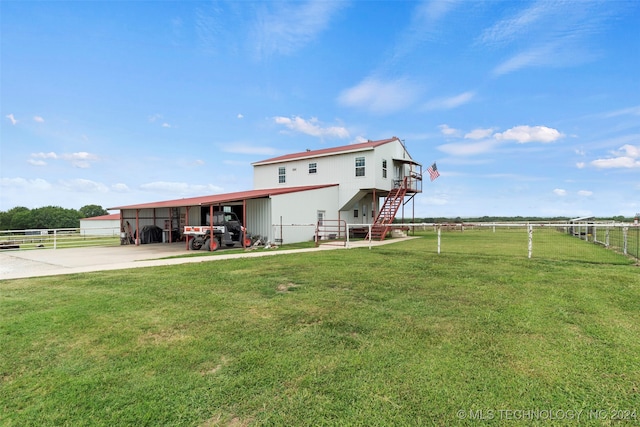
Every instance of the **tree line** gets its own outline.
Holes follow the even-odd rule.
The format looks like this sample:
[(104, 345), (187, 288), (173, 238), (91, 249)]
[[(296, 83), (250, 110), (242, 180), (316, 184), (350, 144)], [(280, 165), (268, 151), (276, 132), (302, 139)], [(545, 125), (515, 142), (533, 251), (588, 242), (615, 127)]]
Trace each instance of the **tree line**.
[[(415, 218), (415, 220), (405, 218), (404, 222), (427, 223), (479, 223), (502, 222), (568, 222), (573, 218), (565, 217), (540, 217), (530, 216), (532, 217), (518, 216), (509, 217), (503, 216), (483, 216), (479, 217), (457, 217), (455, 218), (439, 217)], [(594, 220), (601, 221), (632, 222), (633, 218), (629, 218), (619, 215), (621, 216), (603, 217), (594, 217)], [(402, 222), (398, 218), (393, 222)]]
[(93, 217), (110, 214), (109, 212), (101, 206), (97, 205), (85, 205), (78, 210), (72, 209), (68, 209), (56, 206), (48, 206), (32, 209), (24, 207), (15, 207), (6, 211), (0, 211), (0, 230), (50, 229), (71, 228), (80, 228), (80, 219)]

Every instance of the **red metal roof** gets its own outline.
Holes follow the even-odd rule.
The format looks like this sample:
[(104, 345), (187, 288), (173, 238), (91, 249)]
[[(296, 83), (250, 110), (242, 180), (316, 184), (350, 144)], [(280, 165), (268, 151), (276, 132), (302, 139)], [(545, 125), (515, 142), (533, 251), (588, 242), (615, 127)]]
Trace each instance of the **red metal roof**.
[(260, 165), (285, 161), (304, 158), (323, 156), (347, 152), (353, 152), (369, 150), (382, 145), (395, 141), (400, 141), (395, 135), (394, 137), (387, 139), (375, 141), (369, 141), (361, 143), (316, 150), (312, 150), (280, 156), (252, 163), (252, 165)]
[(156, 208), (181, 207), (186, 206), (205, 206), (251, 199), (263, 198), (271, 196), (296, 192), (313, 190), (335, 186), (339, 184), (329, 184), (326, 185), (302, 186), (252, 190), (239, 192), (221, 194), (163, 201), (123, 206), (107, 208), (109, 210), (114, 210)]
[(86, 218), (80, 219), (84, 221), (93, 220), (119, 220), (120, 218), (120, 213), (114, 213), (116, 214), (111, 214), (93, 217)]

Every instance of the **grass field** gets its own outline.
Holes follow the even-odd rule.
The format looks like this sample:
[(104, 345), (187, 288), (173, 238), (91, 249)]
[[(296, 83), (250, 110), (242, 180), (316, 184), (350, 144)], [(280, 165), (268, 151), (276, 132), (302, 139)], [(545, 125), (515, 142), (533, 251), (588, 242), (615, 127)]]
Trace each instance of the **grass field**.
[[(446, 250), (436, 255), (434, 234), (381, 247), (294, 254), (269, 257), (0, 282), (0, 424), (8, 426), (74, 425), (190, 425), (199, 426), (287, 425), (477, 425), (482, 422), (497, 425), (622, 425), (639, 424), (640, 400), (640, 269), (629, 259), (591, 243), (577, 246), (582, 253), (527, 259), (527, 251), (507, 233), (490, 243), (475, 233), (447, 234)], [(551, 247), (562, 247), (567, 236), (552, 233), (544, 236)], [(486, 246), (474, 252), (468, 249), (481, 244)]]

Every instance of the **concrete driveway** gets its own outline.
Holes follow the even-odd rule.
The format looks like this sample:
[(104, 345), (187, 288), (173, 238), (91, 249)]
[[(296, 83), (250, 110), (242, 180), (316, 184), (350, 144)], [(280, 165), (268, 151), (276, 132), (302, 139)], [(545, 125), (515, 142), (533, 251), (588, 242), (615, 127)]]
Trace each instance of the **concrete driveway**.
[[(240, 253), (226, 254), (222, 250), (208, 256), (202, 256), (167, 259), (158, 259), (172, 256), (188, 254), (184, 243), (177, 243), (171, 244), (159, 243), (136, 246), (130, 245), (111, 247), (92, 247), (61, 249), (49, 249), (0, 252), (0, 280), (68, 274), (145, 267), (214, 261), (234, 258), (268, 256), (298, 252), (310, 252), (322, 250), (345, 249), (345, 247), (334, 244), (324, 244), (317, 248), (285, 250), (279, 249), (266, 249), (262, 247)], [(371, 247), (405, 240), (409, 238), (395, 238), (379, 242), (371, 242)], [(350, 242), (350, 248), (359, 247), (369, 247), (369, 242)]]

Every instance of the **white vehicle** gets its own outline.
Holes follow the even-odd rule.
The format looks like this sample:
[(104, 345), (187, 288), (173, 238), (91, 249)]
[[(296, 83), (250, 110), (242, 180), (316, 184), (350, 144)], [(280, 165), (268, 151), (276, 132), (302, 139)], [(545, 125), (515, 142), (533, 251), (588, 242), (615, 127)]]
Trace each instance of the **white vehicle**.
[[(215, 251), (219, 249), (220, 245), (224, 245), (228, 247), (233, 247), (237, 244), (247, 247), (251, 246), (251, 238), (247, 235), (245, 227), (242, 226), (235, 213), (231, 212), (214, 212), (213, 228), (209, 225), (197, 226), (185, 226), (183, 234), (189, 239), (189, 248), (192, 250), (204, 250)], [(213, 229), (213, 239), (211, 236), (211, 229)]]

